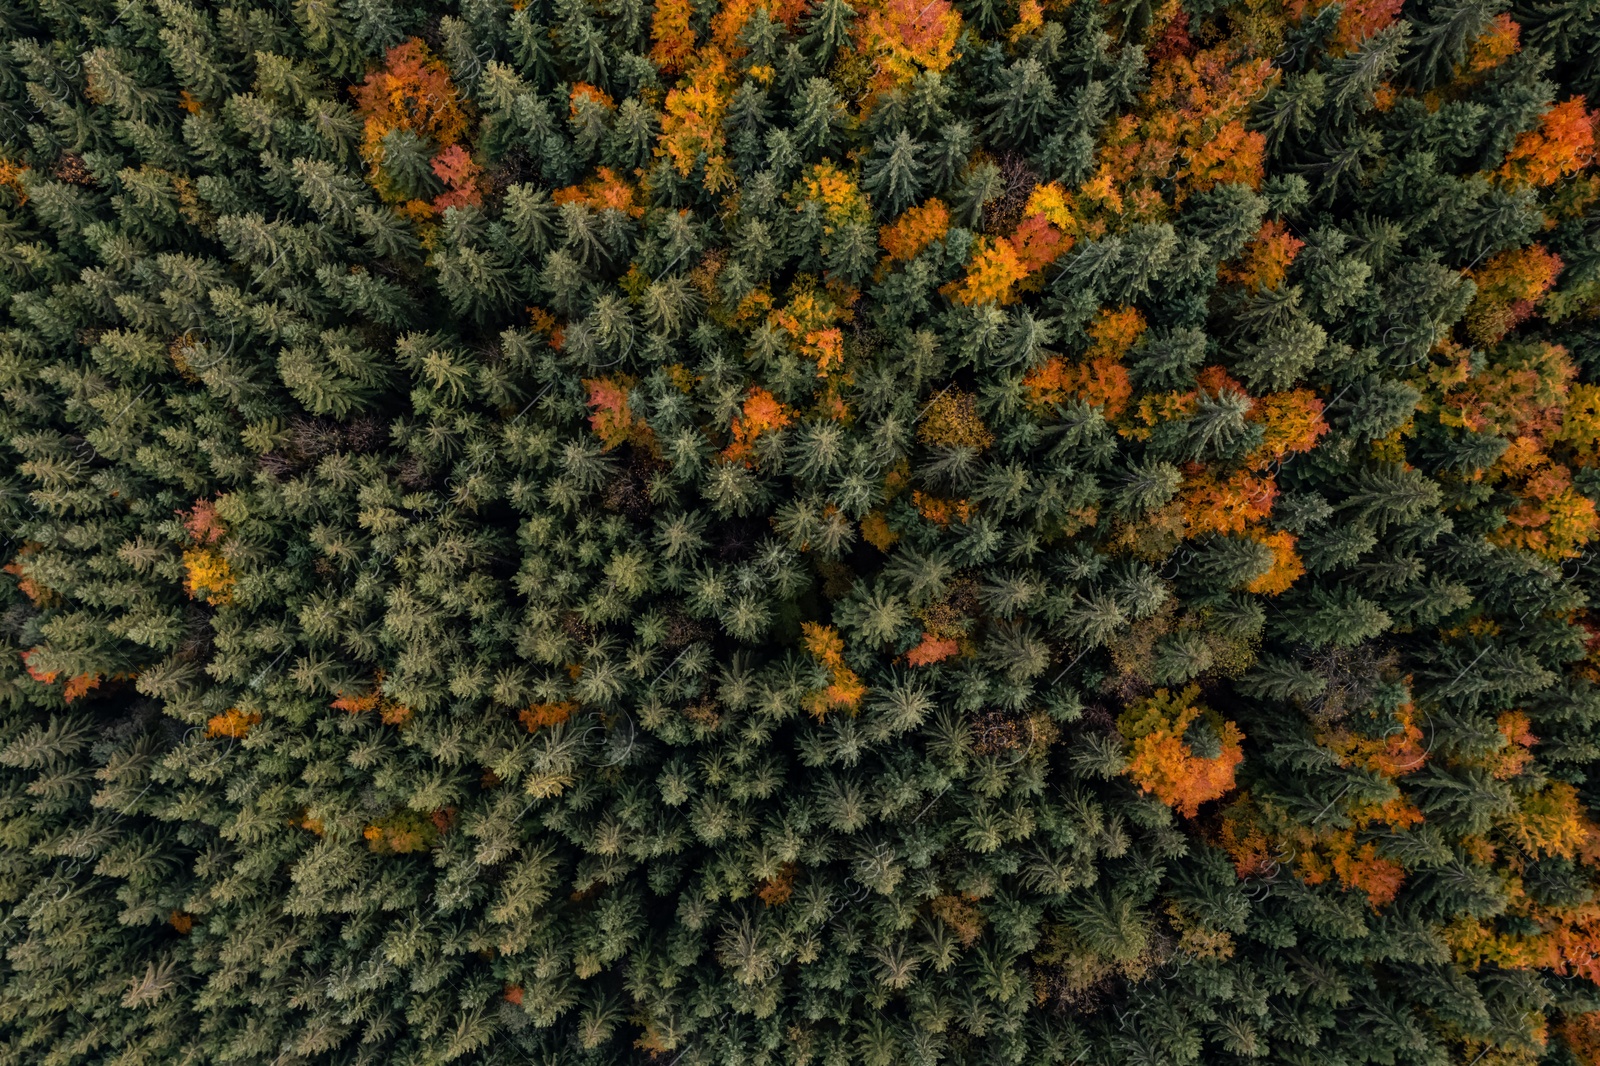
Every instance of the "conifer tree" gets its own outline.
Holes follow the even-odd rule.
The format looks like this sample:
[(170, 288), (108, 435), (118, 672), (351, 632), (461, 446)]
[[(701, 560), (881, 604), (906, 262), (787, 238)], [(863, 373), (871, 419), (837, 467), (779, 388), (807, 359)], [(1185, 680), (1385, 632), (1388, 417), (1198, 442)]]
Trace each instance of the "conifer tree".
[(56, 1064), (453, 1062), (710, 1063), (1592, 1063), (1600, 1060), (1597, 876), (1600, 450), (1596, 11), (1583, 0), (1334, 4), (568, 1), (47, 4), (0, 4), (0, 568), (0, 1061)]

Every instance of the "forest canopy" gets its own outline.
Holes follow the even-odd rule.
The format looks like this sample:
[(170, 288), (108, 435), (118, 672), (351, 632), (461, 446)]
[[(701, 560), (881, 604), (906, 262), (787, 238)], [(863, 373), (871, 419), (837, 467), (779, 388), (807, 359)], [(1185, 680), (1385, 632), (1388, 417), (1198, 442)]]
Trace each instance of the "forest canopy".
[(1600, 1065), (1600, 457), (1600, 4), (1575, 0), (0, 0), (0, 1066), (475, 1064), (718, 1066)]

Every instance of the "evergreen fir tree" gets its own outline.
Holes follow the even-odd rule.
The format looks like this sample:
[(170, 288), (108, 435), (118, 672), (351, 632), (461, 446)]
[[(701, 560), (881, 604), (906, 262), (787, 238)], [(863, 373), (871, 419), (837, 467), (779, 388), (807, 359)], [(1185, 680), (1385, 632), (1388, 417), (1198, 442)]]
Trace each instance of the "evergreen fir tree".
[(0, 13), (0, 504), (7, 543), (0, 597), (0, 1060), (68, 1065), (189, 1062), (968, 1063), (1594, 1063), (1600, 1055), (1594, 763), (1600, 759), (1597, 534), (1596, 14), (1591, 3), (1071, 4), (819, 0), (815, 5), (563, 0), (98, 6), (17, 0)]

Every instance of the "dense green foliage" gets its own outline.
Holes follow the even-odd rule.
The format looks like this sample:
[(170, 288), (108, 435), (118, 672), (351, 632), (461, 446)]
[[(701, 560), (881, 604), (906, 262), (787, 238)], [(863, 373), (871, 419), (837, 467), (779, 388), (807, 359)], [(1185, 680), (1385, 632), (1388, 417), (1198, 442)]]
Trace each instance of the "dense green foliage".
[(589, 1063), (1473, 1063), (1600, 1063), (1600, 613), (1600, 173), (1595, 169), (1600, 10), (1591, 0), (1294, 0), (517, 0), (0, 1), (0, 491), (7, 575), (0, 588), (0, 1064)]

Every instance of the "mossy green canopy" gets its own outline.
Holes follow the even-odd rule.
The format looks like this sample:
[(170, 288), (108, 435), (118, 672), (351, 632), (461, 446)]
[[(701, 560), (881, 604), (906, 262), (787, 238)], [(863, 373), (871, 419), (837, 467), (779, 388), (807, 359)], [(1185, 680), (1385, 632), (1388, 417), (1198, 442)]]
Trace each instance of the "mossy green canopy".
[(1600, 1062), (1599, 590), (1600, 410), (1600, 12), (1591, 1), (1301, 0), (451, 0), (0, 0), (0, 931), (0, 1066), (390, 1064), (1171, 1064), (1574, 1066)]

